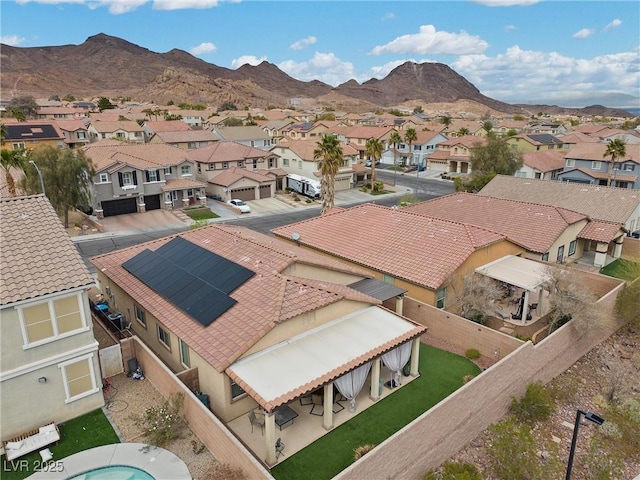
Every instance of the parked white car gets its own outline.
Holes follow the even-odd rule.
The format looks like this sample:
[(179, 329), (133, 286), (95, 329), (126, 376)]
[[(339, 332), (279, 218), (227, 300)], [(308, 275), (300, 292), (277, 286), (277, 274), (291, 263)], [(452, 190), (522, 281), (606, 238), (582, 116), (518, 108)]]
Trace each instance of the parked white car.
[(248, 205), (243, 201), (239, 199), (232, 199), (226, 202), (228, 203), (228, 204), (240, 210), (241, 213), (250, 213), (251, 211), (250, 206)]

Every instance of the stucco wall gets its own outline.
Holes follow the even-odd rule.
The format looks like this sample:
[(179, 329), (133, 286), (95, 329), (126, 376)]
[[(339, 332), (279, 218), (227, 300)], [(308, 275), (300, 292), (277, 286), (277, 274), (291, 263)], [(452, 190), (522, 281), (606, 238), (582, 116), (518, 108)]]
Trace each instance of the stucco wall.
[[(520, 397), (525, 391), (528, 384), (537, 381), (548, 382), (568, 368), (596, 345), (604, 340), (619, 328), (620, 324), (611, 317), (608, 323), (586, 335), (581, 335), (570, 322), (538, 344), (526, 343), (434, 407), (341, 473), (336, 479), (390, 478), (419, 479), (431, 468), (435, 468), (468, 443), (492, 423), (499, 421), (506, 413), (512, 397)], [(599, 300), (600, 307), (611, 310), (622, 283)]]
[(640, 261), (640, 239), (636, 239), (631, 237), (625, 237), (622, 248), (622, 258), (636, 261)]

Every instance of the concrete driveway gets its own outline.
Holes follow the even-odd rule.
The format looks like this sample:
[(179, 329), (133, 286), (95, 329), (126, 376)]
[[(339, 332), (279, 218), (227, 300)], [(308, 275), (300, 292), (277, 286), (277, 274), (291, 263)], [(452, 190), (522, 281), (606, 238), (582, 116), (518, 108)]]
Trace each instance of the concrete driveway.
[(187, 222), (169, 211), (163, 210), (153, 210), (145, 213), (136, 213), (119, 215), (107, 217), (98, 221), (104, 228), (104, 232), (146, 231), (150, 231), (169, 228), (177, 228), (184, 227)]

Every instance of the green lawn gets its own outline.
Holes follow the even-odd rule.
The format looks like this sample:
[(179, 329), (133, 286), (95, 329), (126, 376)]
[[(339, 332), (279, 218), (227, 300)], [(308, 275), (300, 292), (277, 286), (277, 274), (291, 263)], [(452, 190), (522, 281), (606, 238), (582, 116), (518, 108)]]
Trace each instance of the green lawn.
[(341, 425), (272, 469), (271, 474), (278, 480), (306, 480), (310, 478), (317, 480), (330, 479), (353, 463), (353, 448), (367, 444), (379, 444), (386, 439), (463, 385), (463, 376), (480, 374), (480, 369), (468, 359), (421, 343), (420, 354), (420, 377), (367, 409), (349, 421)]
[(209, 210), (203, 210), (199, 211), (192, 211), (194, 212), (185, 211), (186, 214), (192, 219), (196, 221), (201, 220), (203, 220), (215, 218), (219, 218), (219, 216), (211, 211)]
[[(95, 447), (115, 443), (119, 443), (119, 439), (101, 409), (94, 411), (59, 425), (61, 439), (57, 444), (53, 444), (49, 447), (53, 454), (53, 460), (60, 460), (75, 453)], [(10, 462), (2, 455), (2, 470), (0, 476), (3, 480), (20, 480), (30, 475), (35, 467), (39, 466), (41, 462), (39, 451), (36, 451)]]
[(635, 262), (619, 258), (601, 269), (599, 273), (624, 280), (633, 280), (640, 276), (640, 263)]

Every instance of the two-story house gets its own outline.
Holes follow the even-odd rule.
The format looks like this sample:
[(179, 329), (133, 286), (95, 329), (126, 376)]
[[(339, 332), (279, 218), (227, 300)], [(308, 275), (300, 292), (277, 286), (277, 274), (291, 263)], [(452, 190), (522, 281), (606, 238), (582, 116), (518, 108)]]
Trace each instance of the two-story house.
[(376, 139), (380, 141), (384, 149), (388, 147), (388, 140), (391, 134), (394, 130), (390, 127), (358, 126), (354, 127), (339, 127), (332, 130), (337, 135), (337, 139), (358, 151), (358, 160), (363, 163), (367, 157), (366, 154), (366, 144), (369, 139)]
[(85, 109), (73, 107), (53, 106), (40, 106), (37, 111), (37, 118), (43, 120), (81, 120), (88, 117), (87, 111)]
[(133, 143), (145, 143), (144, 131), (140, 125), (135, 121), (130, 120), (114, 121), (96, 121), (92, 120), (88, 127), (90, 138), (92, 142), (106, 139), (110, 139), (120, 141), (125, 141)]
[(417, 139), (412, 142), (410, 151), (408, 142), (404, 141), (404, 134), (399, 132), (403, 140), (398, 146), (396, 151), (394, 145), (387, 143), (387, 149), (383, 153), (381, 160), (382, 163), (390, 165), (395, 164), (405, 166), (410, 165), (427, 166), (428, 162), (428, 157), (436, 151), (439, 145), (447, 141), (446, 137), (437, 131), (429, 130), (416, 130)]
[(84, 148), (85, 155), (93, 161), (96, 173), (93, 179), (92, 190), (93, 207), (97, 218), (130, 213), (143, 213), (148, 210), (182, 208), (195, 203), (206, 205), (205, 183), (195, 180), (195, 164), (187, 156), (187, 152), (172, 146), (161, 144), (129, 144), (110, 141), (105, 141), (92, 144)]
[(553, 180), (557, 179), (559, 173), (563, 170), (565, 162), (565, 152), (560, 150), (543, 150), (523, 154), (523, 165), (515, 174), (516, 177), (531, 178), (549, 180)]
[(563, 150), (563, 142), (561, 139), (550, 134), (520, 134), (514, 136), (508, 137), (506, 141), (512, 148), (517, 148), (520, 152), (525, 153), (544, 150)]
[[(281, 167), (287, 174), (290, 173), (313, 179), (318, 179), (320, 170), (319, 159), (314, 158), (314, 151), (318, 149), (318, 139), (310, 140), (296, 140), (285, 138), (276, 145), (271, 148), (271, 152), (281, 157)], [(343, 161), (335, 177), (335, 191), (348, 190), (357, 182), (355, 165), (358, 163), (359, 156), (359, 152), (350, 145), (342, 144), (343, 157)]]
[(162, 120), (154, 121), (156, 120), (147, 120), (141, 125), (145, 133), (145, 138), (147, 141), (152, 137), (154, 133), (161, 132), (178, 132), (187, 131), (191, 130), (191, 127), (181, 120), (170, 120), (166, 121)]
[(147, 142), (151, 144), (166, 144), (185, 150), (192, 150), (205, 147), (219, 140), (208, 130), (194, 130), (190, 129), (183, 131), (159, 131), (153, 134)]
[(53, 122), (33, 121), (25, 122), (3, 122), (4, 132), (1, 143), (2, 148), (13, 150), (24, 149), (32, 149), (41, 146), (50, 146), (54, 148), (61, 148), (65, 147), (65, 138), (63, 134)]
[(260, 125), (263, 130), (269, 135), (271, 141), (270, 142), (271, 146), (277, 144), (279, 140), (285, 136), (285, 130), (296, 121), (290, 118), (284, 118), (286, 119), (273, 120), (269, 120), (265, 122)]
[(462, 174), (471, 173), (471, 152), (473, 148), (479, 145), (481, 146), (486, 144), (486, 140), (484, 137), (469, 135), (458, 137), (454, 137), (437, 144), (437, 149), (428, 156), (427, 165), (427, 169), (430, 170)]
[(558, 176), (559, 181), (598, 185), (607, 185), (610, 179), (610, 185), (623, 188), (640, 189), (640, 144), (625, 145), (626, 154), (624, 158), (617, 159), (613, 165), (610, 156), (605, 155), (607, 148), (607, 143), (588, 143), (586, 144), (578, 144), (566, 153), (564, 170)]
[(88, 130), (87, 124), (85, 120), (57, 120), (55, 123), (64, 136), (64, 143), (70, 148), (76, 148), (81, 147), (90, 143), (90, 136)]
[(269, 133), (261, 126), (238, 126), (234, 127), (214, 127), (211, 133), (220, 141), (234, 142), (251, 147), (264, 150), (268, 150), (272, 145), (273, 140)]
[(104, 406), (101, 375), (98, 359), (98, 343), (94, 338), (87, 291), (95, 282), (47, 198), (42, 195), (0, 199), (0, 241), (2, 248), (0, 279), (0, 417), (2, 441), (51, 423), (61, 423)]

